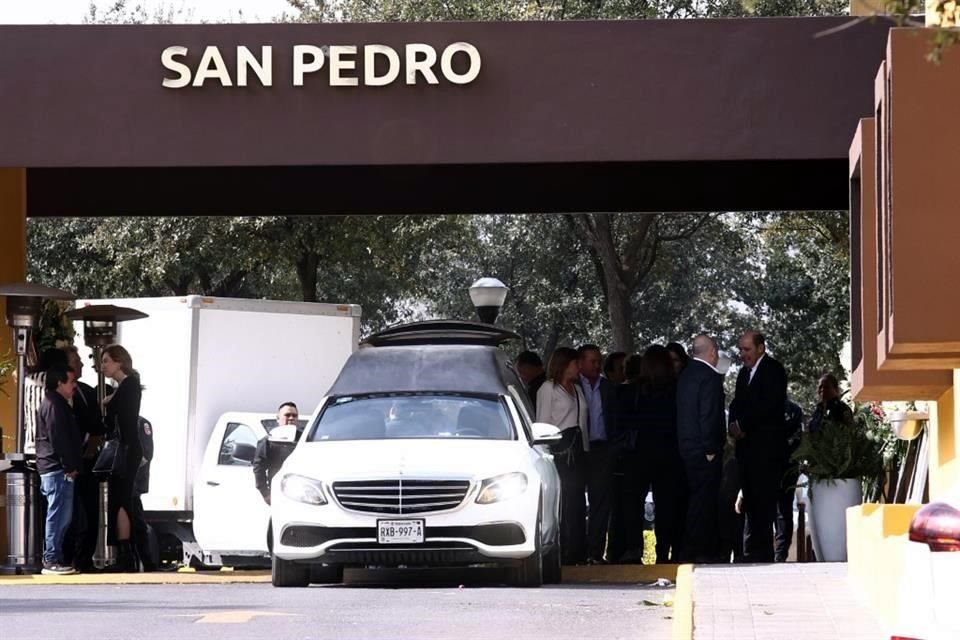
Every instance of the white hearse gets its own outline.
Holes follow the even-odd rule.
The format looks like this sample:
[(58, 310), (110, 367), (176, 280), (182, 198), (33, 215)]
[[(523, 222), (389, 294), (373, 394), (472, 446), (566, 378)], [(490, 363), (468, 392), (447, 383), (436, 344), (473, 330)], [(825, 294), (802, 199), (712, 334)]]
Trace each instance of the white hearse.
[(491, 564), (507, 568), (510, 583), (521, 587), (560, 581), (560, 484), (550, 447), (562, 448), (565, 436), (553, 425), (532, 423), (528, 396), (508, 357), (497, 345), (518, 335), (487, 325), (448, 321), (431, 321), (396, 327), (372, 336), (352, 355), (318, 407), (296, 447), (272, 482), (273, 585), (283, 587), (340, 580), (344, 567), (461, 567)]

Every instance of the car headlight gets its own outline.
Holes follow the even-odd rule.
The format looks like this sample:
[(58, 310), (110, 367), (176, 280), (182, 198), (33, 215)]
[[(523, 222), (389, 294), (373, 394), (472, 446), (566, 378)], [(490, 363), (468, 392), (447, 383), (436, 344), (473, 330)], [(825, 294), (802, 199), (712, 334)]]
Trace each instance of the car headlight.
[(324, 496), (322, 488), (322, 483), (318, 480), (295, 474), (285, 474), (281, 481), (281, 491), (285, 496), (294, 500), (308, 504), (317, 505), (323, 505), (327, 504), (327, 500)]
[(507, 500), (519, 496), (526, 490), (528, 482), (525, 474), (519, 472), (515, 472), (497, 476), (484, 480), (481, 486), (480, 492), (476, 502), (480, 504), (487, 504)]

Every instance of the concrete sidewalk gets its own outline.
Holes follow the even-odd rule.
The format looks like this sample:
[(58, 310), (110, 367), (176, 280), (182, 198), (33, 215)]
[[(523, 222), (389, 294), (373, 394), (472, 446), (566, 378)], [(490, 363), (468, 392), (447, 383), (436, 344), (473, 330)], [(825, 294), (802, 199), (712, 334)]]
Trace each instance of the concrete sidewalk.
[(884, 637), (879, 623), (856, 596), (848, 582), (846, 563), (788, 563), (772, 565), (740, 565), (696, 566), (691, 575), (693, 640), (808, 640), (831, 639), (854, 640), (879, 640)]

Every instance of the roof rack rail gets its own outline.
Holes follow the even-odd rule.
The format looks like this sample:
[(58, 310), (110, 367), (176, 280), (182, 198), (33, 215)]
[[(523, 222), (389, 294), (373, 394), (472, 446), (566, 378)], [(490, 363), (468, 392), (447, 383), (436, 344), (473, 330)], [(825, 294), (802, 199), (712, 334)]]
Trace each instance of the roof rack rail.
[(514, 332), (484, 323), (452, 320), (428, 320), (392, 326), (361, 340), (361, 344), (375, 347), (384, 346), (422, 345), (435, 344), (458, 344), (498, 346), (511, 340), (520, 340), (520, 336)]

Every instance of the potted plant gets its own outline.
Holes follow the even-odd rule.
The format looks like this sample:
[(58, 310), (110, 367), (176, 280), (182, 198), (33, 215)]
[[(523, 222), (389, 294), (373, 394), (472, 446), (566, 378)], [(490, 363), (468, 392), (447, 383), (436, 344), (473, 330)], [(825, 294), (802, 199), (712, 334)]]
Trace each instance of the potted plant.
[(814, 548), (818, 561), (846, 562), (846, 508), (862, 504), (864, 483), (873, 483), (882, 475), (884, 467), (882, 449), (883, 445), (872, 437), (872, 427), (875, 422), (883, 420), (882, 409), (876, 406), (880, 413), (875, 413), (873, 405), (864, 405), (857, 408), (851, 419), (827, 418), (817, 432), (804, 432), (799, 446), (791, 458), (799, 463), (808, 480), (808, 499), (810, 504), (811, 526)]

